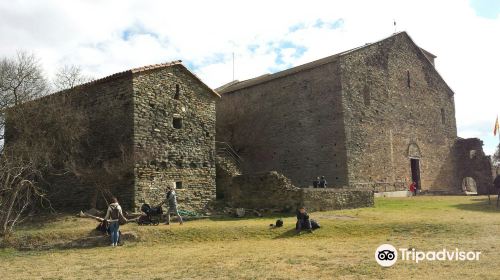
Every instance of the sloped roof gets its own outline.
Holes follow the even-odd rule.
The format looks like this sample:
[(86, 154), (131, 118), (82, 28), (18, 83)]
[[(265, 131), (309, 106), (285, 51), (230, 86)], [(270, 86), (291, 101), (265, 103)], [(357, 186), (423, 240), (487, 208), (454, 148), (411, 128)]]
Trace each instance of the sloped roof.
[(69, 89), (66, 89), (60, 92), (77, 88), (84, 87), (103, 82), (112, 80), (126, 75), (144, 72), (152, 70), (160, 69), (175, 66), (177, 65), (182, 67), (188, 72), (203, 86), (211, 93), (216, 96), (220, 98), (219, 94), (207, 85), (196, 75), (188, 69), (183, 65), (181, 60), (174, 61), (158, 64), (149, 65), (131, 69), (120, 72), (98, 79), (79, 85)]
[(317, 60), (272, 74), (267, 74), (241, 81), (233, 81), (216, 89), (217, 92), (224, 94), (232, 92), (267, 82), (275, 79), (294, 74), (299, 72), (318, 67), (325, 64), (331, 63), (343, 56), (363, 49), (379, 43), (399, 35), (406, 35), (408, 38), (422, 54), (426, 61), (430, 64), (452, 93), (454, 92), (446, 83), (442, 77), (434, 67), (433, 63), (427, 58), (426, 53), (434, 58), (436, 56), (418, 46), (405, 31), (401, 31), (381, 40), (358, 47), (342, 52)]

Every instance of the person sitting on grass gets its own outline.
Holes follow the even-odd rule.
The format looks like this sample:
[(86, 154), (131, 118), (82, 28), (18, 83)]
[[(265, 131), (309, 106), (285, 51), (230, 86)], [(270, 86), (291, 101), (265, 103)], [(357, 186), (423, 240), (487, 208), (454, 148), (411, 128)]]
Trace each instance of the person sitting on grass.
[(170, 223), (170, 215), (171, 213), (177, 216), (178, 220), (181, 226), (183, 224), (183, 220), (179, 213), (178, 212), (177, 206), (177, 202), (175, 190), (171, 187), (167, 187), (166, 192), (167, 190), (166, 197), (166, 198), (164, 202), (168, 202), (168, 210), (166, 214), (166, 220), (165, 225), (169, 225)]
[(303, 229), (306, 230), (310, 233), (312, 233), (312, 228), (311, 221), (305, 207), (300, 207), (297, 211), (297, 215), (296, 230), (297, 234), (300, 234)]
[(104, 219), (108, 221), (111, 239), (111, 246), (114, 246), (113, 247), (118, 245), (119, 237), (119, 231), (120, 219), (122, 219), (126, 222), (127, 220), (123, 215), (121, 206), (120, 206), (116, 197), (112, 197), (111, 200), (112, 203), (108, 207), (106, 215)]

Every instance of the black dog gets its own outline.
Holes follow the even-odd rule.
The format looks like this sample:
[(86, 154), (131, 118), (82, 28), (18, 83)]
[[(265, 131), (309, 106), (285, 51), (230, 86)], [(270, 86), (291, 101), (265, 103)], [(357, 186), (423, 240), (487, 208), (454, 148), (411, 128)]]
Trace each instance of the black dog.
[(283, 221), (280, 217), (280, 219), (276, 220), (275, 224), (270, 224), (270, 227), (276, 227), (274, 228), (282, 227), (283, 225)]

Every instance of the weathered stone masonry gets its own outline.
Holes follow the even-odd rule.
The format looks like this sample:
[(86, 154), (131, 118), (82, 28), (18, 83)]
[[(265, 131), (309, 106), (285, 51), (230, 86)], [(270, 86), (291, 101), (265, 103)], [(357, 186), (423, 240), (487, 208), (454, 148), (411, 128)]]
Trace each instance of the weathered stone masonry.
[[(220, 97), (179, 62), (173, 62), (134, 69), (115, 74), (102, 79), (31, 102), (31, 106), (45, 106), (47, 100), (65, 97), (69, 98), (74, 110), (88, 117), (89, 121), (86, 125), (88, 133), (84, 138), (88, 143), (85, 153), (91, 159), (99, 159), (103, 169), (111, 162), (119, 162), (122, 157), (129, 158), (124, 166), (119, 169), (121, 174), (114, 174), (117, 180), (101, 187), (118, 197), (125, 209), (137, 209), (144, 202), (155, 204), (164, 198), (164, 191), (167, 186), (177, 186), (178, 201), (183, 209), (201, 211), (205, 209), (208, 202), (215, 198), (215, 100)], [(49, 177), (49, 194), (51, 201), (56, 208), (84, 209), (88, 207), (94, 193), (88, 179), (84, 182), (72, 174)]]
[[(101, 171), (108, 164), (120, 158), (125, 150), (131, 152), (133, 129), (132, 77), (131, 73), (123, 73), (118, 76), (93, 82), (87, 86), (78, 87), (53, 94), (30, 102), (24, 105), (24, 110), (31, 110), (35, 111), (50, 110), (55, 106), (68, 106), (66, 113), (83, 116), (82, 121), (71, 125), (83, 127), (78, 129), (86, 132), (81, 138), (81, 153), (83, 157), (74, 160), (91, 163), (76, 169), (85, 169), (92, 166), (101, 166)], [(96, 196), (100, 203), (104, 203), (101, 194), (95, 192), (96, 186), (94, 178), (84, 178), (71, 172), (58, 175), (46, 174), (47, 178), (43, 182), (52, 205), (57, 209), (85, 209), (89, 207), (92, 199)], [(125, 166), (114, 176), (114, 180), (103, 187), (117, 196), (124, 207), (128, 208), (132, 207), (134, 194), (133, 190), (134, 180), (132, 166)], [(19, 123), (14, 123), (6, 127), (6, 147), (16, 144), (17, 139), (23, 140), (24, 135), (15, 134)], [(42, 141), (52, 141), (52, 135), (47, 135), (48, 139)], [(60, 155), (55, 155), (56, 161), (60, 161)], [(66, 115), (59, 117), (67, 119), (72, 119)], [(41, 126), (39, 130), (45, 130)], [(100, 178), (96, 174), (95, 179)], [(87, 170), (78, 170), (84, 172)]]
[[(457, 177), (461, 186), (464, 191), (467, 184), (472, 182), (472, 188), (476, 187), (475, 191), (480, 194), (496, 193), (493, 184), (493, 179), (491, 171), (491, 158), (485, 155), (482, 149), (483, 143), (480, 139), (476, 138), (463, 139), (459, 138), (457, 141), (455, 148), (458, 156), (457, 160), (458, 168)], [(472, 190), (467, 190), (474, 192), (473, 188)]]
[(276, 171), (261, 173), (234, 176), (231, 188), (227, 189), (226, 198), (230, 207), (234, 207), (277, 210), (284, 212), (294, 212), (298, 207), (303, 206), (312, 211), (316, 211), (374, 206), (374, 199), (373, 192), (368, 190), (352, 190), (325, 188), (323, 189), (299, 188), (293, 185), (290, 180), (277, 172)]
[(345, 133), (343, 126), (343, 120), (340, 79), (340, 69), (336, 59), (332, 62), (328, 61), (320, 61), (316, 67), (312, 68), (307, 65), (287, 70), (283, 74), (277, 73), (275, 79), (267, 81), (265, 76), (256, 80), (264, 80), (255, 85), (246, 87), (246, 83), (253, 83), (253, 81), (243, 82), (227, 89), (221, 89), (222, 97), (217, 106), (217, 140), (230, 143), (244, 160), (242, 165), (243, 173), (253, 173), (275, 170), (290, 178), (295, 185), (302, 186), (310, 184), (313, 176), (326, 175), (332, 184), (340, 186), (347, 184)]
[(456, 129), (453, 93), (435, 70), (433, 65), (417, 45), (404, 32), (387, 39), (342, 56), (342, 95), (344, 107), (345, 128), (347, 137), (348, 170), (349, 184), (353, 186), (361, 186), (374, 182), (397, 184), (402, 181), (407, 186), (412, 177), (410, 158), (418, 160), (420, 171), (420, 185), (423, 190), (438, 190), (459, 191), (455, 178), (455, 166), (453, 146), (457, 138)]
[[(220, 88), (221, 98), (179, 62), (155, 65), (125, 71), (30, 102), (32, 109), (54, 106), (68, 106), (69, 110), (86, 117), (85, 122), (78, 124), (85, 126), (86, 135), (82, 136), (83, 149), (81, 161), (94, 161), (88, 174), (95, 174), (95, 178), (83, 178), (80, 173), (48, 176), (49, 199), (56, 208), (86, 208), (100, 193), (93, 191), (96, 185), (117, 196), (124, 208), (137, 210), (143, 203), (157, 204), (162, 200), (167, 186), (175, 186), (181, 208), (202, 212), (217, 196), (233, 207), (259, 208), (276, 208), (289, 211), (303, 204), (311, 210), (321, 210), (373, 206), (373, 191), (405, 190), (411, 180), (416, 180), (423, 191), (462, 193), (461, 182), (475, 180), (479, 194), (487, 192), (491, 185), (491, 175), (488, 158), (484, 156), (479, 139), (459, 139), (456, 132), (454, 94), (434, 67), (434, 55), (418, 47), (406, 33), (402, 32), (381, 41), (280, 72), (240, 82), (236, 81)], [(307, 189), (315, 176), (327, 176), (331, 189)], [(229, 158), (218, 154), (216, 170), (216, 136), (220, 144), (230, 147)], [(6, 146), (23, 137), (7, 126)], [(115, 170), (111, 180), (101, 180), (106, 170)], [(51, 102), (65, 98), (70, 102)]]
[[(138, 154), (142, 154), (146, 157), (134, 170), (136, 179), (135, 190), (135, 205), (139, 205), (146, 201), (157, 204), (164, 195), (164, 190), (167, 185), (176, 185), (179, 203), (183, 209), (198, 210), (204, 209), (207, 203), (215, 199), (215, 104), (216, 94), (202, 84), (193, 82), (193, 75), (183, 67), (172, 67), (159, 70), (154, 73), (141, 73), (135, 77), (133, 84), (134, 92), (138, 93), (134, 97), (134, 145)], [(180, 128), (174, 128), (174, 119), (178, 120)]]
[(457, 135), (455, 117), (454, 94), (434, 67), (434, 55), (418, 47), (406, 33), (402, 32), (381, 41), (273, 74), (239, 82), (235, 81), (216, 90), (223, 95), (217, 106), (217, 139), (232, 144), (244, 160), (243, 173), (265, 172), (275, 170), (290, 178), (293, 184), (302, 187), (310, 186), (316, 176), (326, 176), (331, 186), (386, 191), (406, 189), (412, 180), (416, 180), (423, 191), (457, 193), (462, 192), (460, 185), (460, 166), (457, 162), (461, 156), (456, 148)]

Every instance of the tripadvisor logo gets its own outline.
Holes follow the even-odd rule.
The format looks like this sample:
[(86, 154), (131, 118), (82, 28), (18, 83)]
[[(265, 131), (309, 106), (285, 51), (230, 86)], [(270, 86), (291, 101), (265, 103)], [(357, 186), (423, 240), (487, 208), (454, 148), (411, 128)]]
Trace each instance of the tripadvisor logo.
[(414, 249), (400, 248), (398, 250), (393, 246), (389, 244), (383, 244), (378, 247), (375, 252), (375, 259), (380, 266), (389, 267), (395, 264), (398, 259), (398, 254), (400, 260), (418, 263), (422, 261), (479, 261), (481, 252), (477, 251), (462, 251), (457, 248), (454, 250), (443, 249), (438, 251), (418, 251)]
[(397, 253), (398, 253), (395, 247), (389, 244), (382, 244), (376, 249), (375, 254), (375, 259), (379, 265), (383, 266), (384, 267), (389, 267), (395, 264), (397, 260)]

